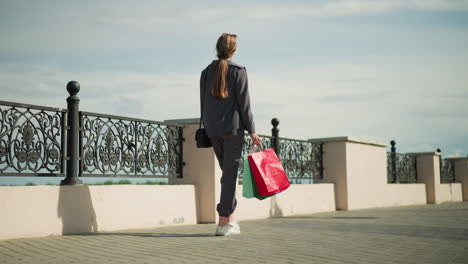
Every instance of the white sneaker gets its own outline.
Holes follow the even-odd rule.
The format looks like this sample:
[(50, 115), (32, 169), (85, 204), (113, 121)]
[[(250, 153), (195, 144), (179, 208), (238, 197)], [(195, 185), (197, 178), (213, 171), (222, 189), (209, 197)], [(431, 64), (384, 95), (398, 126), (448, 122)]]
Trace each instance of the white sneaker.
[(240, 234), (240, 226), (235, 222), (229, 222), (229, 224), (222, 226), (218, 226), (216, 232), (216, 236), (223, 236)]

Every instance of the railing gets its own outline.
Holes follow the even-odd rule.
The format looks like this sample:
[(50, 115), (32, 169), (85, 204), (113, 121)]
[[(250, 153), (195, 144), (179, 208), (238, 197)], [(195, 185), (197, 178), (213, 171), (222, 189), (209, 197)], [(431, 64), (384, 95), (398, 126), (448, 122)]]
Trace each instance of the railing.
[(67, 84), (67, 90), (70, 95), (67, 99), (67, 110), (55, 108), (0, 101), (0, 176), (67, 176), (61, 181), (62, 185), (81, 184), (79, 177), (107, 176), (116, 177), (128, 176), (165, 178), (170, 177), (183, 178), (183, 149), (182, 126), (154, 121), (86, 112), (79, 112), (79, 99), (77, 95), (80, 89), (79, 82), (72, 81)]
[(0, 101), (0, 176), (64, 176), (65, 156), (64, 150), (65, 134), (66, 110), (55, 108)]
[(455, 176), (455, 172), (454, 167), (455, 167), (453, 159), (441, 159), (440, 162), (440, 171), (441, 183), (452, 183), (456, 182)]
[(455, 171), (455, 160), (453, 159), (442, 159), (442, 152), (440, 148), (439, 148), (435, 151), (440, 154), (439, 157), (440, 178), (440, 183), (452, 183), (456, 182)]
[[(417, 182), (416, 157), (415, 155), (404, 154), (402, 153), (395, 153), (387, 152), (387, 175), (389, 183), (413, 183)], [(392, 165), (394, 159), (395, 160), (396, 168), (395, 170)]]
[[(276, 118), (272, 120), (273, 127), (272, 132), (272, 136), (260, 135), (259, 136), (262, 140), (263, 149), (274, 148), (291, 183), (312, 183), (312, 179), (323, 179), (323, 162), (322, 155), (323, 153), (322, 144), (318, 143), (313, 143), (303, 140), (284, 138), (278, 136), (279, 129), (276, 127), (280, 124)], [(252, 142), (249, 135), (245, 133), (244, 140), (244, 145), (242, 154), (242, 158), (252, 152)], [(242, 160), (238, 171), (239, 181), (242, 182), (243, 170), (243, 160)]]
[(391, 142), (391, 152), (387, 152), (387, 175), (388, 183), (413, 183), (417, 182), (417, 169), (416, 156), (402, 153), (397, 153), (395, 147), (396, 143), (393, 139)]
[(88, 177), (101, 176), (126, 177), (130, 176), (147, 177), (182, 177), (182, 145), (182, 126), (170, 125), (160, 122), (86, 112), (80, 112), (81, 135), (80, 139), (80, 156), (83, 157), (80, 164), (80, 175)]
[(303, 180), (309, 180), (310, 183), (314, 179), (323, 179), (322, 144), (312, 143), (304, 140), (300, 140), (283, 138), (279, 138), (280, 146), (280, 153), (279, 157), (286, 172), (290, 179), (295, 180), (295, 183), (303, 182)]

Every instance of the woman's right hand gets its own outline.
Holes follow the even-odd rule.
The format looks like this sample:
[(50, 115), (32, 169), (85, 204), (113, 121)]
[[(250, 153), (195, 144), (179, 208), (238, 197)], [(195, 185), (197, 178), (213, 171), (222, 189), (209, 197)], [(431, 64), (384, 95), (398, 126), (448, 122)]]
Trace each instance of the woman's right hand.
[(253, 134), (249, 134), (250, 137), (252, 141), (252, 147), (256, 145), (261, 146), (261, 138), (255, 133), (251, 133)]

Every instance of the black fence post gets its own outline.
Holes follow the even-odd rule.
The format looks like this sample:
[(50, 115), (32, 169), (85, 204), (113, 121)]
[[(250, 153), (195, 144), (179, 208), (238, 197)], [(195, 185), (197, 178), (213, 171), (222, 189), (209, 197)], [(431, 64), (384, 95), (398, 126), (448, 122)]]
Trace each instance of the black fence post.
[(393, 140), (392, 139), (390, 143), (391, 145), (391, 161), (392, 171), (393, 183), (398, 183), (397, 173), (396, 168), (396, 146), (395, 148), (396, 142)]
[(414, 167), (415, 179), (416, 183), (418, 181), (418, 177), (417, 162), (417, 156), (414, 156)]
[(271, 121), (272, 126), (273, 124), (272, 133), (272, 139), (271, 144), (274, 149), (277, 156), (279, 157), (280, 155), (280, 150), (279, 133), (279, 129), (278, 127), (279, 123), (279, 119), (275, 118), (274, 117)]
[(323, 163), (324, 157), (323, 152), (324, 154), (323, 147), (324, 143), (320, 143), (320, 169), (319, 167), (320, 171), (320, 178), (323, 179), (324, 179), (324, 167)]
[(183, 178), (183, 168), (185, 165), (185, 163), (183, 159), (183, 144), (185, 140), (185, 139), (183, 136), (183, 128), (178, 128), (178, 133), (179, 133), (178, 137), (179, 143), (179, 156), (180, 154), (179, 163), (179, 167), (180, 169), (178, 175), (177, 173), (177, 178)]
[(68, 108), (66, 129), (67, 133), (67, 140), (66, 147), (67, 151), (66, 170), (66, 175), (65, 179), (61, 181), (61, 185), (73, 185), (82, 184), (82, 181), (78, 177), (79, 148), (79, 104), (80, 99), (77, 95), (80, 90), (80, 84), (75, 81), (70, 81), (67, 85), (67, 90), (70, 95), (67, 99), (67, 104)]

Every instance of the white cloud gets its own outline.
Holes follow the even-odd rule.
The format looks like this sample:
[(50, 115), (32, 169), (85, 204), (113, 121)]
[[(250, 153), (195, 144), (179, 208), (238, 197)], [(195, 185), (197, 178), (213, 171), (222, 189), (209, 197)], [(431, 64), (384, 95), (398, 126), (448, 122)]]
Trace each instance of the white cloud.
[(158, 121), (169, 118), (178, 118), (189, 115), (193, 116), (197, 108), (193, 98), (198, 98), (198, 88), (199, 76), (194, 74), (174, 73), (149, 73), (127, 72), (120, 73), (110, 72), (71, 72), (53, 68), (24, 65), (11, 65), (0, 64), (0, 78), (3, 82), (0, 86), (1, 100), (56, 107), (65, 108), (68, 94), (65, 88), (68, 81), (75, 80), (80, 83), (81, 89), (78, 95), (81, 99), (79, 108), (84, 111), (97, 112), (116, 115), (127, 115), (134, 117), (150, 119)]
[(169, 31), (172, 27), (184, 26), (203, 23), (206, 26), (219, 24), (219, 22), (226, 23), (226, 21), (240, 21), (251, 20), (251, 22), (262, 20), (273, 20), (284, 19), (294, 17), (311, 17), (316, 18), (373, 15), (377, 15), (401, 9), (443, 11), (468, 11), (468, 1), (464, 0), (351, 0), (335, 0), (316, 3), (305, 2), (300, 4), (287, 2), (283, 4), (275, 4), (267, 6), (256, 3), (243, 4), (239, 7), (228, 8), (210, 7), (190, 7), (178, 12), (166, 14), (161, 13), (156, 15), (146, 16), (120, 17), (122, 16), (105, 16), (98, 18), (98, 22), (106, 24), (117, 25), (147, 31)]

